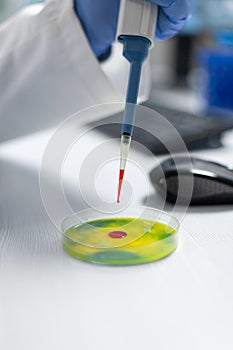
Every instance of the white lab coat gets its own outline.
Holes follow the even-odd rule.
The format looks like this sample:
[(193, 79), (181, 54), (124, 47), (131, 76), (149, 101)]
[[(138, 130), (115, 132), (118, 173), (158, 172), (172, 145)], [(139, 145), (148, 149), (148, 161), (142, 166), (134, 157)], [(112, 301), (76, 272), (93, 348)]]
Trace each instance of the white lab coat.
[[(0, 141), (6, 140), (55, 126), (74, 113), (88, 107), (98, 104), (123, 101), (127, 75), (128, 65), (121, 55), (121, 49), (115, 48), (113, 57), (101, 66), (97, 61), (91, 49), (80, 24), (73, 9), (73, 0), (50, 0), (43, 4), (33, 5), (26, 8), (1, 26), (0, 31)], [(149, 91), (148, 74), (148, 69), (145, 68), (143, 82), (141, 89), (141, 99), (146, 99)]]

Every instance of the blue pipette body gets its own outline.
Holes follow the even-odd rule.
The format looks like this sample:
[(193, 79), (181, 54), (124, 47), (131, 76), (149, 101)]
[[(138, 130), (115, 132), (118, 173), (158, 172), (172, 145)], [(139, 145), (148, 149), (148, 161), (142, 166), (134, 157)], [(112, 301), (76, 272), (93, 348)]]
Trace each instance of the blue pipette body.
[(120, 169), (117, 201), (120, 202), (120, 197), (121, 187), (125, 170), (132, 136), (134, 127), (136, 107), (138, 98), (140, 81), (143, 62), (148, 57), (149, 49), (153, 44), (155, 32), (158, 9), (157, 5), (147, 0), (121, 0), (121, 4), (119, 14), (117, 38), (123, 45), (123, 55), (130, 63), (130, 69), (124, 114), (122, 126), (120, 164)]
[(150, 46), (151, 46), (151, 42), (149, 39), (139, 36), (123, 35), (118, 38), (123, 44), (123, 55), (130, 63), (130, 69), (128, 85), (123, 121), (122, 125), (121, 138), (121, 149), (120, 166), (120, 170), (117, 202), (121, 201), (120, 200), (120, 195), (123, 178), (129, 151), (131, 141), (131, 137), (133, 133), (135, 117), (136, 106), (138, 97), (142, 67), (143, 62), (147, 58)]
[(150, 45), (151, 47), (151, 41), (145, 37), (128, 35), (123, 35), (118, 38), (123, 44), (123, 55), (130, 63), (130, 70), (128, 84), (125, 109), (124, 114), (122, 128), (122, 134), (132, 136), (134, 126), (135, 114), (136, 106), (138, 97), (142, 67), (143, 63), (148, 56)]

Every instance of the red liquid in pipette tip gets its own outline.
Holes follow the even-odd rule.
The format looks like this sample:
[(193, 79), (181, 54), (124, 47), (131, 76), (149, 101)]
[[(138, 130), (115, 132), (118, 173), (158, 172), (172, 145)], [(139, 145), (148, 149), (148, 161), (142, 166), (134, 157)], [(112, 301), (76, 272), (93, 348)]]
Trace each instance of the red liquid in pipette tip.
[(120, 197), (122, 185), (124, 174), (124, 169), (120, 169), (119, 175), (119, 179), (118, 190), (117, 203), (120, 203)]

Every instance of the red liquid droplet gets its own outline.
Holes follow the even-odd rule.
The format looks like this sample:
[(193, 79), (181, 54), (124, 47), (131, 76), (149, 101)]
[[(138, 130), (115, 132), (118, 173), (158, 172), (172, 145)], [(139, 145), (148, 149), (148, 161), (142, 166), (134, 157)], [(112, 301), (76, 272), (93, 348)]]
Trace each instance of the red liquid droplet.
[(124, 174), (124, 169), (120, 169), (119, 178), (118, 190), (117, 203), (121, 202), (120, 201), (120, 197), (122, 185)]
[(127, 233), (123, 231), (113, 231), (109, 233), (109, 235), (111, 238), (118, 239), (125, 238), (127, 235)]

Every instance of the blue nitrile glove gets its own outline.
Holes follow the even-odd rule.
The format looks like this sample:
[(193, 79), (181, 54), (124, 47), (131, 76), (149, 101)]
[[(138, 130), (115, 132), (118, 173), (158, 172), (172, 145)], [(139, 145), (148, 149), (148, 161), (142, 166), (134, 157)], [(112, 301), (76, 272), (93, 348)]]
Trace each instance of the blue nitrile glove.
[[(120, 0), (75, 0), (75, 10), (81, 22), (90, 44), (97, 57), (105, 53), (110, 47), (116, 36), (117, 25)], [(181, 30), (189, 17), (191, 4), (191, 0), (150, 0), (150, 1), (159, 5), (159, 9), (156, 36), (159, 39), (166, 39), (171, 37)]]

